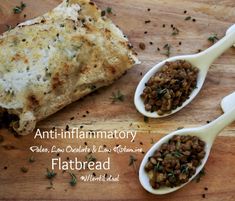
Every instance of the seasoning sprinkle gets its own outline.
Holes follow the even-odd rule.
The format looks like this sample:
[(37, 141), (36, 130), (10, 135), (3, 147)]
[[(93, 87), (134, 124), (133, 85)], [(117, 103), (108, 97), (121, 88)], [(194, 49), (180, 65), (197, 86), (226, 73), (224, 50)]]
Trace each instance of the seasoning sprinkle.
[(213, 43), (217, 42), (219, 39), (217, 36), (217, 34), (212, 34), (212, 35), (208, 37), (208, 41), (212, 42)]
[(130, 155), (129, 162), (129, 166), (133, 166), (134, 169), (137, 173), (136, 161), (138, 160), (132, 155)]
[(154, 144), (155, 143), (153, 139), (154, 138), (151, 138), (151, 142), (149, 143)]
[(65, 130), (68, 131), (69, 131), (69, 125), (66, 125), (66, 126)]
[(179, 127), (175, 130), (181, 130), (185, 127)]
[(145, 23), (146, 24), (150, 23), (152, 21), (150, 20), (146, 20)]
[(166, 55), (164, 56), (170, 57), (171, 51), (171, 45), (167, 44), (165, 44), (163, 48), (165, 51), (165, 52), (160, 53), (164, 55)]
[(49, 179), (55, 178), (54, 177), (58, 174), (53, 171), (54, 170), (50, 171), (47, 167), (47, 170), (46, 177)]
[(116, 93), (114, 92), (113, 91), (111, 99), (113, 103), (118, 102), (123, 102), (124, 100), (124, 96), (120, 91), (119, 89)]
[(187, 21), (191, 19), (191, 16), (189, 16), (185, 18), (185, 21)]
[(175, 27), (173, 29), (172, 35), (174, 36), (179, 34), (179, 29)]
[(50, 186), (49, 186), (45, 188), (50, 190), (51, 189), (56, 189), (53, 187), (53, 183), (54, 182), (50, 181)]
[(140, 44), (139, 42), (139, 47), (141, 50), (145, 50), (146, 47), (144, 43), (142, 41)]
[(112, 8), (111, 7), (107, 7), (107, 8), (106, 10), (108, 14), (112, 14)]
[(149, 118), (145, 116), (144, 117), (144, 122), (147, 123), (149, 122)]
[(75, 186), (77, 183), (77, 178), (75, 174), (73, 173), (69, 173), (71, 177), (70, 184), (71, 186)]
[(88, 162), (92, 162), (90, 161), (96, 162), (96, 160), (97, 160), (95, 156), (94, 156), (90, 153), (85, 156), (85, 157), (87, 161)]
[(30, 164), (31, 163), (35, 162), (35, 159), (32, 155), (29, 159)]
[(101, 17), (104, 17), (106, 15), (106, 11), (104, 10), (102, 10), (101, 13)]
[(28, 172), (28, 168), (24, 167), (21, 167), (20, 171), (21, 169), (21, 172), (26, 173)]
[(26, 6), (26, 4), (22, 2), (21, 2), (20, 6), (17, 6), (13, 8), (13, 13), (15, 14), (19, 14), (23, 11)]

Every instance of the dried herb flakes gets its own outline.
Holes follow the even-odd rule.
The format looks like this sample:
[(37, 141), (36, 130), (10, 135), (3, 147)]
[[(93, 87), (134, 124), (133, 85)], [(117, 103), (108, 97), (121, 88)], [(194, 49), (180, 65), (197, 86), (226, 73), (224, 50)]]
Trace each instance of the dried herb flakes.
[(20, 6), (17, 6), (13, 8), (13, 13), (15, 14), (19, 14), (23, 11), (26, 6), (27, 5), (23, 2), (21, 2)]

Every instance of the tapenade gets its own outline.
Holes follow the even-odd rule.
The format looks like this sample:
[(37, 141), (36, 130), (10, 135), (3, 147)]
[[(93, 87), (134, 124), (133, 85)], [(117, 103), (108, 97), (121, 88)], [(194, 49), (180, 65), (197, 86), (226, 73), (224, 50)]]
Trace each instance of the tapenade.
[(189, 180), (196, 172), (196, 168), (200, 165), (202, 160), (205, 156), (206, 152), (205, 151), (205, 142), (201, 140), (195, 136), (182, 136), (176, 135), (170, 139), (167, 143), (162, 144), (159, 150), (155, 151), (154, 155), (149, 158), (147, 163), (145, 166), (145, 170), (147, 173), (150, 180), (150, 184), (154, 189), (158, 189), (162, 187), (174, 187), (179, 186), (189, 181)]
[(166, 62), (160, 71), (159, 71), (153, 76), (149, 80), (145, 85), (146, 86), (141, 96), (141, 97), (144, 102), (146, 111), (152, 112), (157, 111), (158, 115), (162, 115), (170, 112), (178, 107), (182, 106), (183, 103), (187, 100), (194, 89), (196, 88), (199, 69), (193, 66), (188, 61), (182, 60), (178, 60), (173, 62)]

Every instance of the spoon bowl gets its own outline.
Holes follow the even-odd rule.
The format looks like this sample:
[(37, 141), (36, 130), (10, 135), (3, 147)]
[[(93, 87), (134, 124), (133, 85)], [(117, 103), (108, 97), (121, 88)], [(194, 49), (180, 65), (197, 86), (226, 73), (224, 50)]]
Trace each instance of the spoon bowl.
[[(215, 44), (206, 50), (200, 53), (192, 55), (178, 56), (167, 59), (154, 66), (153, 68), (149, 70), (139, 83), (136, 90), (134, 100), (135, 105), (137, 110), (142, 114), (147, 117), (154, 118), (160, 118), (168, 116), (173, 114), (179, 111), (190, 103), (197, 95), (200, 91), (203, 85), (206, 78), (207, 74), (209, 68), (216, 58), (217, 58), (224, 52), (231, 47), (232, 47), (235, 42), (235, 24), (228, 29), (226, 36), (219, 41)], [(183, 60), (187, 61), (199, 69), (199, 72), (197, 80), (197, 86), (190, 95), (189, 99), (186, 100), (182, 105), (183, 106), (178, 107), (170, 112), (163, 115), (158, 115), (157, 111), (153, 112), (146, 111), (144, 103), (142, 99), (141, 100), (141, 95), (144, 91), (145, 85), (151, 77), (161, 70), (161, 69), (166, 62), (173, 62), (178, 60)]]
[[(145, 171), (145, 165), (147, 164), (148, 160), (148, 158), (154, 155), (154, 152), (160, 148), (162, 144), (168, 142), (173, 136), (177, 135), (181, 135), (199, 136), (201, 133), (196, 129), (184, 129), (173, 132), (165, 137), (164, 137), (154, 145), (152, 147), (145, 156), (143, 160), (142, 161), (139, 171), (139, 179), (141, 184), (144, 188), (144, 189), (153, 194), (157, 194), (160, 195), (170, 193), (175, 191), (181, 188), (187, 184), (196, 177), (196, 176), (203, 168), (209, 156), (210, 150), (210, 145), (206, 143), (206, 145), (205, 149), (209, 151), (206, 151), (206, 154), (200, 166), (198, 168), (197, 166), (196, 172), (193, 177), (190, 178), (188, 182), (181, 185), (177, 187), (172, 188), (166, 187), (162, 187), (159, 189), (153, 189), (151, 185), (150, 184), (148, 175)], [(204, 139), (200, 137), (201, 140), (205, 141)]]
[[(181, 188), (187, 184), (197, 176), (199, 172), (203, 169), (207, 161), (214, 141), (216, 137), (224, 128), (235, 120), (235, 92), (222, 100), (221, 104), (223, 109), (225, 113), (217, 119), (210, 123), (204, 126), (196, 128), (190, 128), (178, 130), (172, 133), (167, 135), (161, 139), (155, 144), (152, 147), (146, 154), (143, 159), (140, 166), (139, 173), (139, 179), (142, 186), (149, 192), (153, 194), (165, 194), (173, 192)], [(153, 156), (155, 151), (159, 149), (163, 143), (167, 143), (174, 135), (181, 135), (179, 136), (185, 135), (196, 136), (200, 138), (201, 140), (205, 142), (205, 150), (206, 154), (201, 162), (200, 166), (197, 167), (196, 172), (189, 180), (188, 182), (181, 185), (177, 187), (172, 188), (168, 187), (164, 187), (159, 189), (153, 189), (149, 182), (149, 178), (147, 173), (145, 171), (145, 165), (147, 164), (149, 157)]]

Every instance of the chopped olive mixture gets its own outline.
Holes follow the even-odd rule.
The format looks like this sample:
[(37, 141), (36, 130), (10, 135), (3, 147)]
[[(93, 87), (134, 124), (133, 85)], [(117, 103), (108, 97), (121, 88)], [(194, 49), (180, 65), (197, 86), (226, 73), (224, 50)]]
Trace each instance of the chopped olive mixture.
[(201, 140), (195, 136), (182, 136), (176, 135), (170, 139), (167, 143), (162, 144), (159, 150), (155, 151), (154, 155), (150, 157), (146, 165), (145, 166), (145, 170), (148, 174), (150, 181), (151, 186), (155, 189), (158, 189), (162, 187), (174, 187), (179, 186), (189, 181), (189, 179), (196, 173), (196, 168), (200, 165), (202, 160), (205, 156), (205, 142)]
[(141, 97), (144, 102), (146, 111), (154, 112), (157, 111), (158, 115), (163, 115), (167, 113), (171, 113), (171, 111), (176, 109), (176, 108), (181, 106), (189, 97), (192, 92), (196, 87), (197, 83), (197, 78), (199, 71), (199, 69), (195, 67), (190, 63), (186, 61), (182, 60), (178, 60), (173, 62), (166, 62), (160, 71), (159, 71), (153, 76), (149, 80), (145, 85), (146, 86), (141, 96)]

